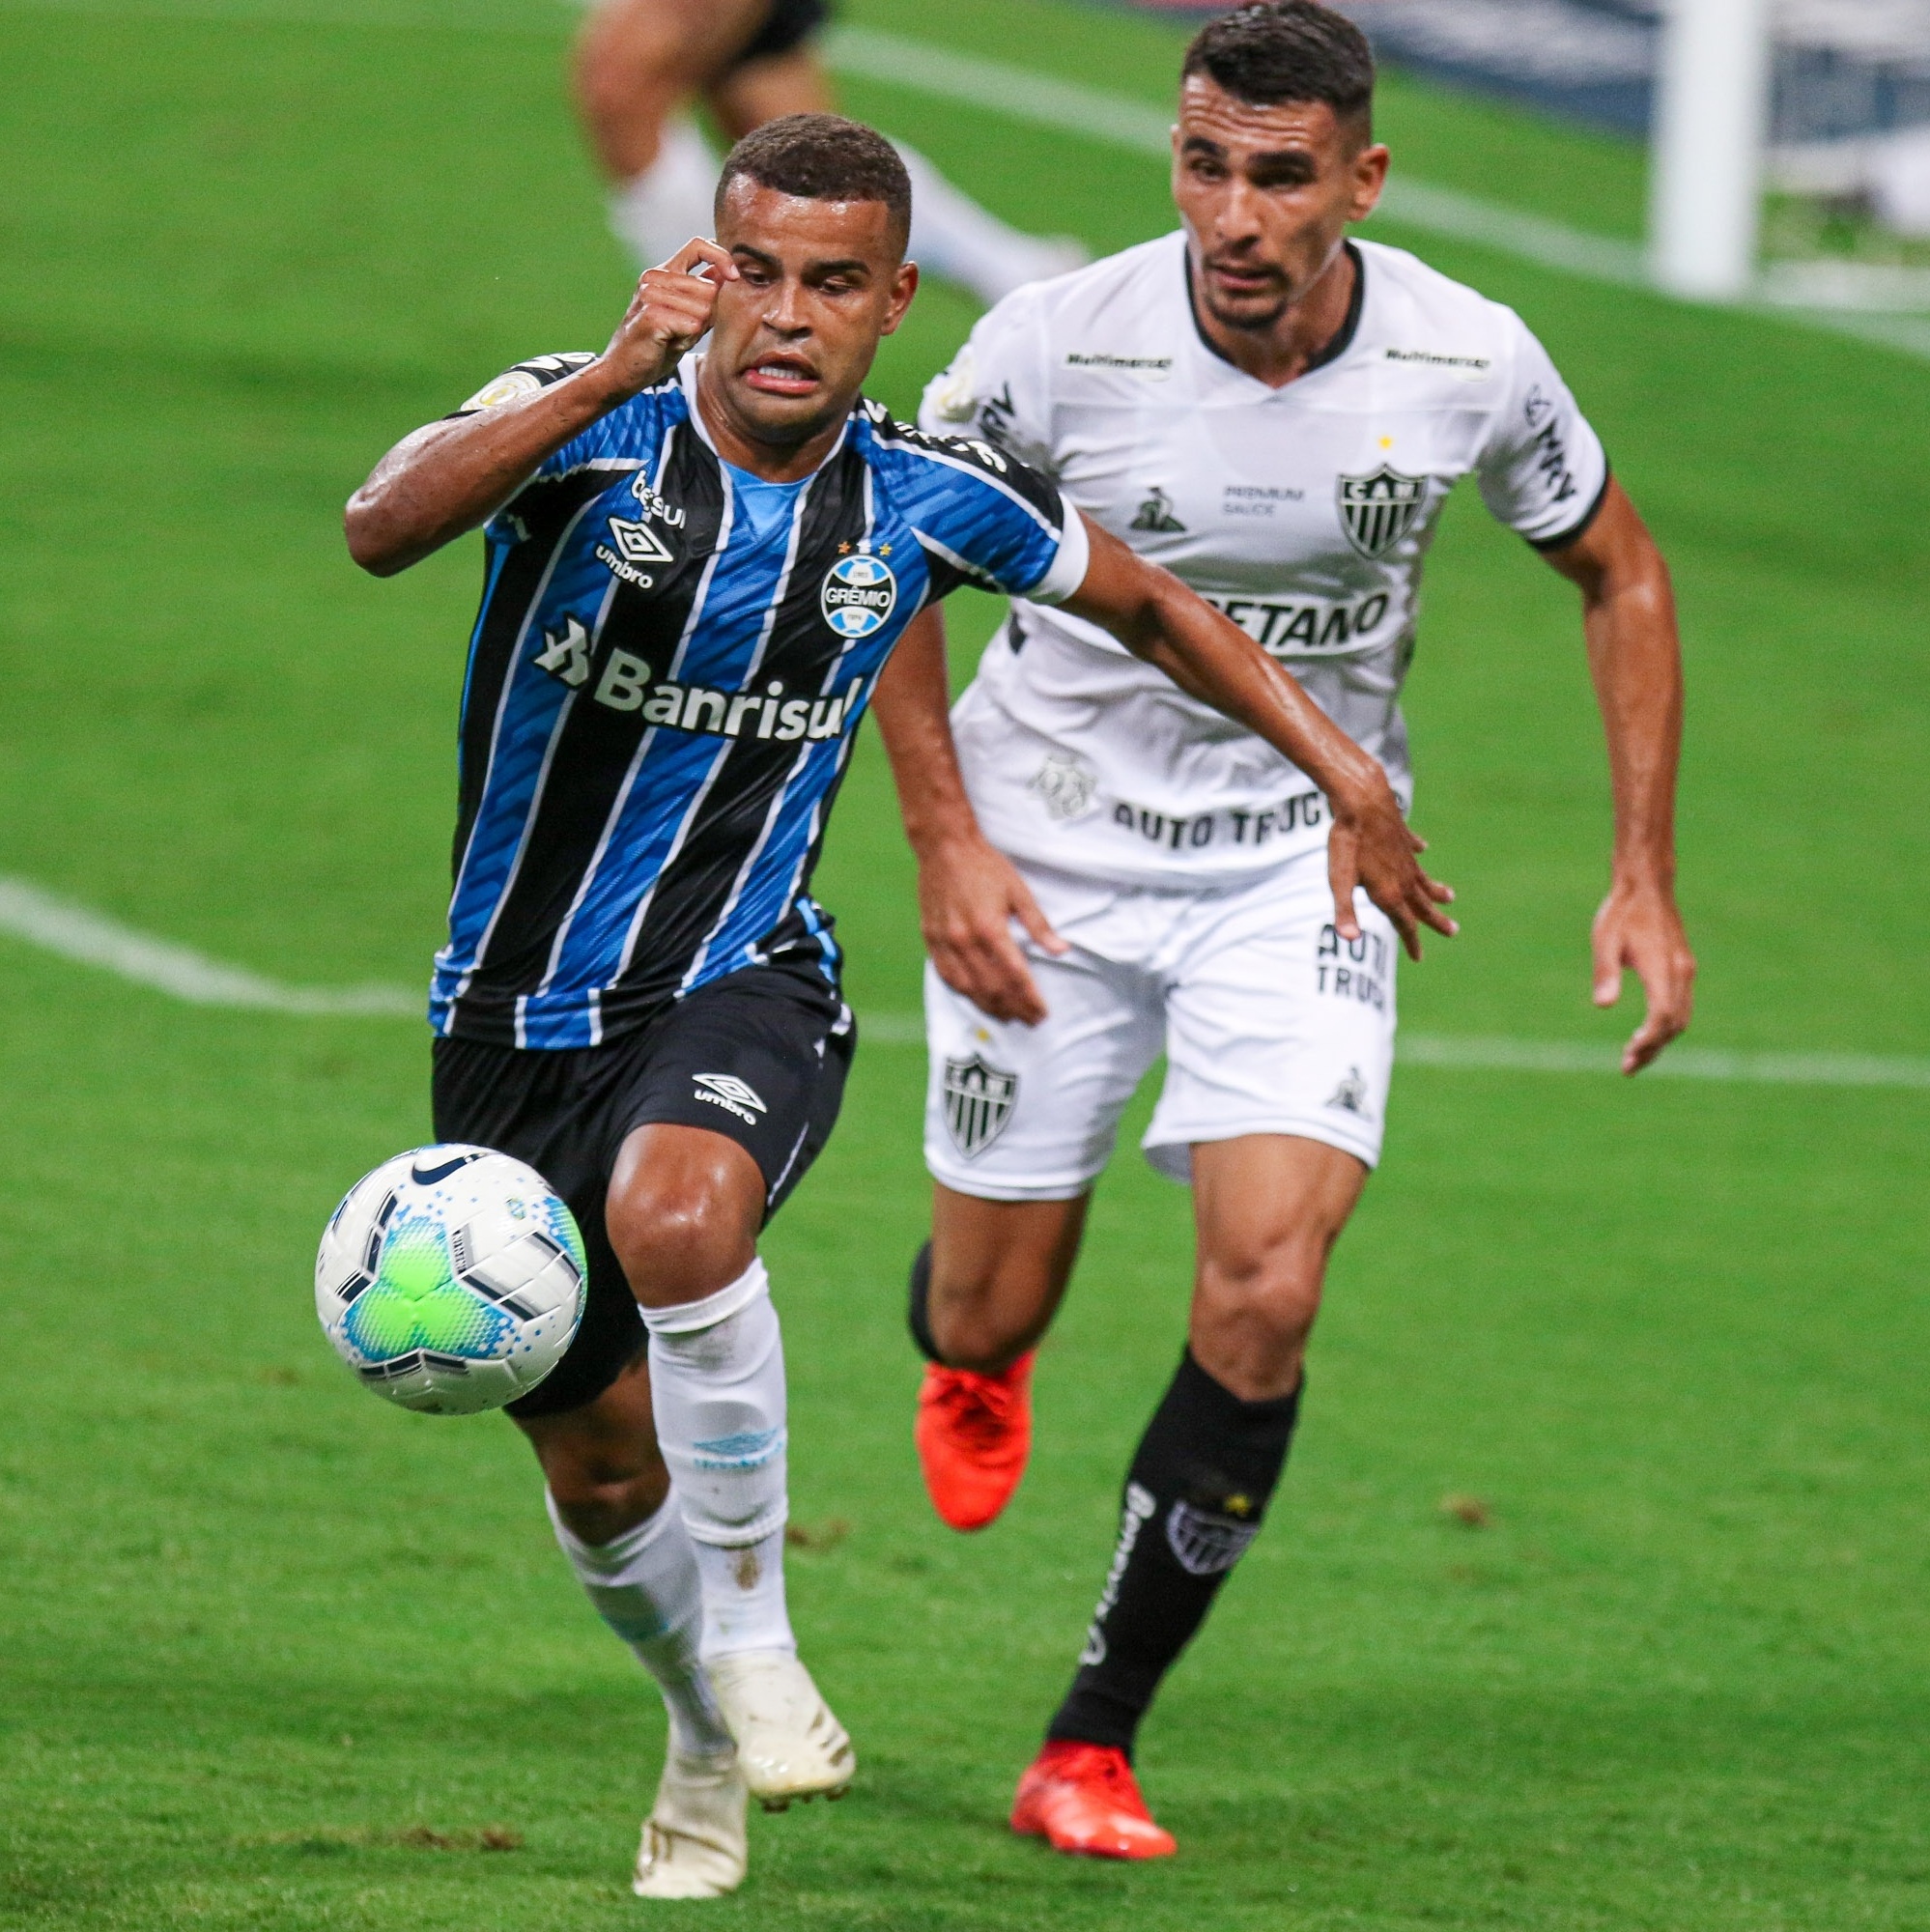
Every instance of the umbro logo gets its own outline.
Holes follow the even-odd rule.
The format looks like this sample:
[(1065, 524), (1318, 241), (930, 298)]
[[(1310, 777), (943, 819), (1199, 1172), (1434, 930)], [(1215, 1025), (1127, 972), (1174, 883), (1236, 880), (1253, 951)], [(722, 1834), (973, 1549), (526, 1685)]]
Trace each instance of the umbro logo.
[(716, 1073), (694, 1074), (695, 1098), (721, 1107), (751, 1125), (760, 1124), (759, 1118), (768, 1111), (766, 1104), (753, 1088), (734, 1075)]
[(666, 502), (639, 475), (631, 492), (639, 504), (641, 513), (636, 520), (611, 515), (607, 520), (610, 542), (597, 544), (594, 554), (613, 575), (642, 589), (653, 587), (656, 578), (642, 566), (661, 566), (675, 563), (675, 554), (651, 524), (654, 519), (669, 529), (682, 526), (686, 512)]
[(655, 576), (639, 567), (645, 563), (659, 565), (674, 562), (673, 554), (645, 522), (610, 517), (607, 523), (614, 545), (598, 543), (594, 555), (615, 576), (640, 588), (648, 589), (654, 585)]

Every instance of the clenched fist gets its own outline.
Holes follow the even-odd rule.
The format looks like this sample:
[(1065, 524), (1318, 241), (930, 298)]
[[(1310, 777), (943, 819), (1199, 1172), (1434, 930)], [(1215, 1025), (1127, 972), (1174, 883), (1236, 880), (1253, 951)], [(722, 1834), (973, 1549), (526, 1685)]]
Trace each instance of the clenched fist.
[(664, 382), (710, 327), (721, 284), (739, 277), (730, 254), (712, 241), (693, 239), (667, 262), (643, 272), (627, 311), (601, 358), (605, 371), (621, 392), (635, 394)]

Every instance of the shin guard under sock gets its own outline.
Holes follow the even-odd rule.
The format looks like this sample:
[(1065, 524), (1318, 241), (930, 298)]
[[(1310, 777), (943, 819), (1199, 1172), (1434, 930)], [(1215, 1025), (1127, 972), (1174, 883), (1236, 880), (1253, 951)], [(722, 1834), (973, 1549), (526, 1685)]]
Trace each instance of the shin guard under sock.
[(701, 1301), (643, 1310), (650, 1335), (649, 1369), (659, 1446), (673, 1478), (673, 1494), (695, 1548), (706, 1610), (701, 1654), (706, 1662), (728, 1651), (796, 1648), (786, 1611), (782, 1576), (783, 1530), (786, 1518), (786, 1400), (781, 1330), (762, 1262), (754, 1262), (740, 1279)]
[(733, 1744), (698, 1662), (702, 1612), (699, 1578), (695, 1550), (672, 1496), (653, 1517), (602, 1546), (587, 1545), (571, 1530), (546, 1489), (546, 1503), (557, 1543), (600, 1616), (658, 1682), (667, 1711), (675, 1748), (690, 1756), (728, 1753)]
[(1136, 1728), (1164, 1675), (1202, 1624), (1222, 1582), (1254, 1538), (1284, 1465), (1298, 1409), (1300, 1390), (1277, 1400), (1242, 1403), (1198, 1365), (1188, 1350), (1140, 1443), (1125, 1486), (1120, 1539), (1070, 1691), (1048, 1729), (1048, 1739), (1084, 1741), (1131, 1751)]

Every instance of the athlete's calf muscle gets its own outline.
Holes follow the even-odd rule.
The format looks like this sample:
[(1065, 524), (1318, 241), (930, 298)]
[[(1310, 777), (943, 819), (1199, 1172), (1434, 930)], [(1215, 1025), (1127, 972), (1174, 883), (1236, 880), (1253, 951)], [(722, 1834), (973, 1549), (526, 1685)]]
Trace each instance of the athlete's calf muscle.
[(1036, 1343), (1049, 1325), (1065, 1290), (1077, 1255), (1090, 1196), (1044, 1202), (996, 1201), (965, 1194), (935, 1183), (931, 1287), (927, 1312), (933, 1338), (948, 1365), (988, 1374), (1003, 1371)]
[(575, 1535), (593, 1546), (606, 1545), (653, 1515), (667, 1499), (670, 1481), (655, 1439), (646, 1358), (640, 1352), (605, 1391), (582, 1407), (559, 1414), (517, 1418), (536, 1454), (559, 1515)]

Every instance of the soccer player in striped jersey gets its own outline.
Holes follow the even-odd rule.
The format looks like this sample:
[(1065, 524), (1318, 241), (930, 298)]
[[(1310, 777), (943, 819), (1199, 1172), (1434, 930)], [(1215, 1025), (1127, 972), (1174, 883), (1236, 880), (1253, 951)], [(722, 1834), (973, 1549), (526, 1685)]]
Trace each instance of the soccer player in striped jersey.
[(572, 1206), (589, 1251), (588, 1307), (572, 1350), (513, 1412), (539, 1457), (557, 1540), (600, 1613), (658, 1678), (671, 1716), (669, 1753), (634, 1878), (642, 1896), (713, 1896), (744, 1873), (746, 1792), (772, 1805), (844, 1788), (854, 1765), (850, 1743), (799, 1661), (784, 1604), (785, 1403), (781, 1337), (756, 1239), (830, 1134), (854, 1043), (832, 921), (808, 892), (828, 816), (876, 676), (913, 615), (966, 580), (1077, 611), (1315, 775), (1335, 805), (1337, 917), (1351, 923), (1356, 880), (1403, 929), (1442, 919), (1385, 776), (1235, 624), (1072, 512), (1053, 483), (985, 443), (923, 436), (861, 396), (880, 336), (898, 326), (918, 283), (905, 252), (912, 190), (901, 160), (879, 134), (833, 116), (768, 123), (731, 151), (717, 196), (717, 232), (648, 273), (604, 354), (536, 356), (391, 450), (348, 506), (348, 540), (357, 562), (386, 576), (482, 525), (487, 572), (463, 696), (454, 891), (432, 994), (435, 1132), (526, 1159)]

